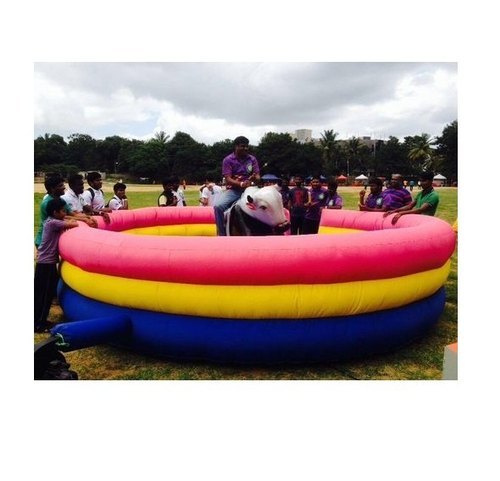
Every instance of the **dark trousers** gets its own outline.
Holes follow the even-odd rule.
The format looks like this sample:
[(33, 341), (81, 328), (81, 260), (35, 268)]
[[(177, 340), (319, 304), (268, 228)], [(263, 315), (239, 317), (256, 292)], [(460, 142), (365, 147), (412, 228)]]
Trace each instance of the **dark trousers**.
[(47, 318), (51, 307), (52, 301), (56, 295), (57, 284), (59, 279), (57, 264), (41, 264), (37, 263), (35, 268), (34, 289), (34, 322), (35, 328), (47, 322)]
[(303, 234), (317, 234), (319, 229), (320, 219), (316, 220), (305, 218), (303, 224)]
[(290, 216), (291, 232), (290, 230), (291, 235), (299, 235), (304, 233), (303, 230), (304, 217), (303, 215), (301, 216)]

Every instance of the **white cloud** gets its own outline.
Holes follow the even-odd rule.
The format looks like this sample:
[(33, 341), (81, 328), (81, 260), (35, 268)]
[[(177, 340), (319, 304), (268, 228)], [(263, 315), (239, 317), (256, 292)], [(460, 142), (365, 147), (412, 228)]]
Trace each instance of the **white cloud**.
[(110, 135), (125, 135), (137, 138), (148, 138), (161, 129), (172, 135), (177, 131), (184, 131), (200, 142), (210, 143), (243, 134), (256, 144), (266, 131), (286, 132), (300, 128), (311, 128), (316, 138), (323, 130), (334, 129), (343, 137), (352, 135), (403, 136), (425, 132), (438, 136), (446, 124), (456, 119), (456, 64), (444, 63), (210, 63), (35, 63), (35, 134), (56, 133), (66, 136), (72, 133), (85, 133), (100, 138)]

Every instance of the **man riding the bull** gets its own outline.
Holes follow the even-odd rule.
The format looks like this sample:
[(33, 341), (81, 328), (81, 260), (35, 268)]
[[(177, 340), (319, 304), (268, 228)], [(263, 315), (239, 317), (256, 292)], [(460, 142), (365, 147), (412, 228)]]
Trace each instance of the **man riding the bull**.
[(240, 136), (234, 139), (234, 152), (230, 154), (223, 159), (222, 170), (226, 185), (226, 190), (220, 197), (214, 206), (215, 216), (218, 236), (225, 236), (226, 232), (224, 222), (224, 212), (239, 200), (244, 190), (255, 183), (260, 179), (260, 171), (258, 162), (256, 158), (248, 153), (249, 145), (249, 141), (246, 137)]

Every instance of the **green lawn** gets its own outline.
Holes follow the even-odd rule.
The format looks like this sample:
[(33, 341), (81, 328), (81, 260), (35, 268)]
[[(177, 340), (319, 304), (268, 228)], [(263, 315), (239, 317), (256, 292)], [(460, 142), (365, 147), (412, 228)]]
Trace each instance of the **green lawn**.
[[(452, 258), (451, 272), (446, 285), (447, 301), (444, 313), (435, 328), (424, 338), (391, 354), (348, 362), (300, 367), (274, 368), (247, 368), (199, 363), (177, 363), (149, 357), (105, 346), (98, 346), (64, 354), (81, 379), (163, 379), (178, 380), (199, 379), (228, 380), (259, 379), (287, 380), (326, 379), (336, 380), (347, 379), (440, 379), (442, 374), (443, 351), (445, 346), (458, 339), (457, 318), (457, 251)], [(440, 202), (436, 216), (451, 224), (457, 219), (457, 189), (451, 188), (439, 188)], [(134, 191), (134, 186), (129, 186), (127, 193), (131, 207), (136, 208), (156, 205), (156, 201), (161, 189), (144, 192)], [(359, 189), (342, 187), (338, 190), (344, 200), (344, 208), (357, 210), (358, 194)], [(39, 219), (39, 206), (44, 194), (34, 193), (34, 232), (36, 235)], [(186, 190), (187, 205), (198, 205), (198, 191), (194, 188)], [(49, 319), (52, 322), (63, 322), (64, 318), (61, 309), (53, 305)], [(34, 334), (35, 343), (44, 339), (47, 334)], [(106, 192), (112, 191), (105, 187)]]

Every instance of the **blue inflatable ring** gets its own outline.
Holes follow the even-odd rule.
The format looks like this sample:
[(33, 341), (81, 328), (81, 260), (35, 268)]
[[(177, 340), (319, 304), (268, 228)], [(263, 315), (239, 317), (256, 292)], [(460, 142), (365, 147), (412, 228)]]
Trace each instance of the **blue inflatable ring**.
[[(290, 319), (232, 320), (169, 314), (128, 308), (103, 303), (83, 296), (62, 283), (59, 287), (59, 299), (68, 321), (76, 321), (101, 317), (127, 316), (130, 320), (131, 327), (129, 335), (112, 344), (119, 347), (169, 359), (195, 361), (199, 360), (226, 363), (249, 364), (291, 364), (339, 361), (389, 352), (412, 342), (427, 333), (438, 320), (443, 311), (445, 303), (445, 291), (443, 287), (434, 294), (424, 299), (398, 308), (357, 315), (308, 319)], [(57, 334), (58, 326), (51, 331)]]

